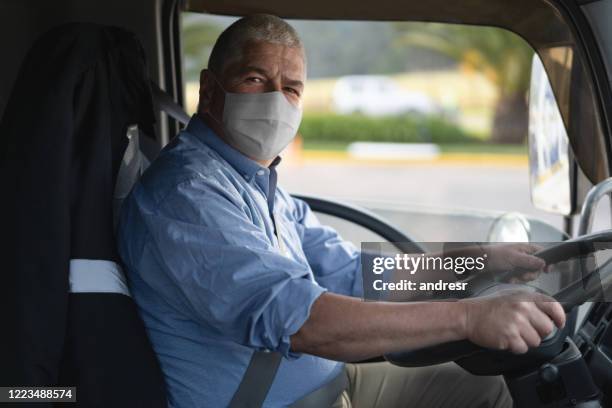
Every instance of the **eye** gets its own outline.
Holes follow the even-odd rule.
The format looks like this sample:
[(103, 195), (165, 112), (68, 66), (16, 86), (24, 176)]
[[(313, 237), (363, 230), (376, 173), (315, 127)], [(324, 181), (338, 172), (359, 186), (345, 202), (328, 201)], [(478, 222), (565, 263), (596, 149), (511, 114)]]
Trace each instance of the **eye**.
[(262, 78), (258, 77), (249, 77), (245, 80), (248, 82), (258, 84), (263, 82)]
[(297, 89), (289, 87), (286, 87), (285, 90), (286, 91), (293, 94), (297, 96), (300, 96), (300, 92)]

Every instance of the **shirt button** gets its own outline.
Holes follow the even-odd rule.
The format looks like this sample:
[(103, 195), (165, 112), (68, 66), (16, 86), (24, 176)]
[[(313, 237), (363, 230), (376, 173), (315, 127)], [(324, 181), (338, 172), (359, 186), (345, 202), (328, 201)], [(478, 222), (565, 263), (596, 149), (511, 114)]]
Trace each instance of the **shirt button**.
[(261, 176), (264, 175), (265, 171), (264, 173), (264, 170), (258, 170), (257, 173), (257, 175)]

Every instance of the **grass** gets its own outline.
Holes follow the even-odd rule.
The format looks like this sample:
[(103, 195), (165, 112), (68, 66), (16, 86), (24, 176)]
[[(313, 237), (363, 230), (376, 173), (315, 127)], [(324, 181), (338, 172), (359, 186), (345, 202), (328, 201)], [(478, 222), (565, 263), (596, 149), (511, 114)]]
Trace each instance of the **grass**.
[(304, 150), (317, 151), (346, 151), (349, 143), (343, 142), (331, 142), (313, 141), (305, 140), (303, 143)]
[(486, 143), (476, 144), (464, 145), (458, 144), (440, 145), (440, 148), (443, 153), (465, 153), (488, 154), (520, 155), (528, 155), (528, 149), (527, 145), (506, 145)]

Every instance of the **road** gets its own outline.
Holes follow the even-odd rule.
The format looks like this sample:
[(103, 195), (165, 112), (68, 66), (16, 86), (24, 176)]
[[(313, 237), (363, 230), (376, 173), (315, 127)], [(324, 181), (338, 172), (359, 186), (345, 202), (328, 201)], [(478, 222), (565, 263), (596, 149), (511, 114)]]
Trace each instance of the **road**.
[[(518, 212), (535, 217), (559, 228), (562, 228), (562, 216), (545, 212), (534, 208), (530, 200), (528, 170), (526, 165), (501, 165), (493, 163), (476, 165), (456, 163), (375, 164), (352, 161), (305, 161), (299, 165), (291, 163), (279, 169), (279, 183), (291, 192), (316, 195), (364, 204), (387, 204), (395, 206), (420, 207), (448, 210), (489, 210), (507, 212)], [(598, 214), (596, 226), (604, 226), (609, 219), (607, 205), (601, 205)]]

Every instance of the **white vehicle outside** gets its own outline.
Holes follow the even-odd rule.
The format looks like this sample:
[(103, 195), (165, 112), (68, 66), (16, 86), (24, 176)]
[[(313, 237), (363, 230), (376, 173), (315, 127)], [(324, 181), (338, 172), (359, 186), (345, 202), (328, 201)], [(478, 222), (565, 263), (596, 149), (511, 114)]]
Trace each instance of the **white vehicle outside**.
[(339, 78), (334, 87), (333, 94), (333, 105), (336, 112), (341, 114), (360, 113), (371, 116), (395, 115), (404, 113), (433, 114), (439, 112), (437, 105), (425, 94), (418, 92), (413, 92), (402, 89), (399, 85), (390, 78), (384, 76), (370, 75), (352, 75)]

